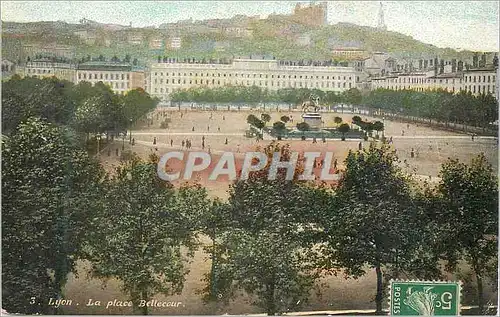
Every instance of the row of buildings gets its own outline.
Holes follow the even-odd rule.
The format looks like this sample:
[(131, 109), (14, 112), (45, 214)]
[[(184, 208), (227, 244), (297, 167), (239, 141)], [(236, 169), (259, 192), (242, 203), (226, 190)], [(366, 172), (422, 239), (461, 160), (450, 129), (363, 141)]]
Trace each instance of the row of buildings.
[(484, 94), (491, 94), (498, 98), (499, 89), (498, 56), (492, 62), (464, 66), (461, 62), (434, 59), (420, 62), (414, 67), (391, 58), (386, 58), (375, 54), (368, 59), (338, 66), (322, 63), (289, 63), (272, 59), (236, 58), (229, 62), (209, 62), (202, 63), (191, 61), (187, 62), (174, 59), (164, 59), (152, 63), (147, 67), (138, 67), (127, 63), (99, 62), (95, 61), (82, 63), (56, 62), (48, 58), (31, 60), (24, 65), (16, 67), (10, 63), (10, 70), (22, 76), (48, 77), (53, 76), (76, 83), (83, 81), (93, 83), (102, 82), (108, 85), (116, 92), (122, 94), (134, 88), (142, 88), (153, 96), (165, 101), (169, 100), (171, 93), (177, 90), (195, 87), (252, 86), (273, 90), (285, 88), (307, 88), (340, 93), (356, 87), (361, 90), (371, 90), (381, 88), (396, 90), (410, 90), (423, 91), (441, 89), (456, 93), (466, 91), (475, 95)]

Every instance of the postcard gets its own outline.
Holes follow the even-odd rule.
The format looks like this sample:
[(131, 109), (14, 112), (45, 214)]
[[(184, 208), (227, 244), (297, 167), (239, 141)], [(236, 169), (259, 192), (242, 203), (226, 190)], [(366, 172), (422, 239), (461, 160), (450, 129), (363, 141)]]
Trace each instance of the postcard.
[(498, 290), (498, 192), (499, 9), (497, 1), (466, 2), (360, 1), (48, 1), (2, 1), (2, 174), (2, 314), (87, 315), (497, 315)]

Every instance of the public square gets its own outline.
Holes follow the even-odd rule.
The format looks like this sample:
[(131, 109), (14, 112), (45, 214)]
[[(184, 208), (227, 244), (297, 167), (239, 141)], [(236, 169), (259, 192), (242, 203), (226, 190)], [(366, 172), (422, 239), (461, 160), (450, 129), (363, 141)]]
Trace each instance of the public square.
[[(245, 152), (270, 143), (270, 138), (265, 136), (261, 141), (245, 137), (245, 130), (249, 128), (245, 118), (251, 113), (259, 117), (262, 111), (231, 111), (183, 111), (169, 110), (164, 112), (156, 112), (152, 115), (153, 123), (149, 128), (145, 122), (131, 131), (136, 144), (132, 147), (127, 140), (117, 140), (107, 148), (102, 149), (100, 159), (109, 171), (120, 162), (115, 153), (116, 148), (121, 149), (123, 144), (144, 159), (153, 151), (161, 156), (164, 152), (183, 150), (181, 140), (189, 140), (193, 143), (190, 151), (202, 151), (202, 137), (205, 136), (205, 152), (209, 147), (214, 162), (218, 161), (217, 156), (224, 151), (233, 151), (236, 158), (242, 159)], [(406, 160), (419, 179), (437, 182), (440, 165), (449, 157), (454, 157), (466, 162), (483, 151), (494, 169), (498, 171), (497, 142), (494, 138), (477, 136), (473, 139), (468, 135), (432, 129), (427, 127), (385, 120), (385, 134), (387, 138), (393, 137), (393, 145), (402, 161)], [(352, 279), (346, 280), (342, 274), (321, 279), (321, 293), (312, 293), (309, 304), (304, 307), (304, 311), (347, 310), (372, 309), (376, 278), (373, 271), (356, 280)], [(204, 274), (210, 271), (210, 262), (207, 255), (200, 248), (195, 255), (181, 295), (167, 297), (169, 301), (182, 301), (183, 305), (177, 308), (153, 309), (152, 314), (211, 314), (215, 313), (242, 314), (258, 312), (246, 296), (239, 297), (227, 306), (215, 311), (216, 307), (204, 304), (196, 292), (204, 287), (202, 279)], [(82, 265), (79, 271), (83, 273), (76, 279), (72, 274), (66, 288), (67, 296), (76, 300), (86, 301), (94, 295), (104, 301), (122, 297), (118, 282), (111, 280), (105, 289), (101, 290), (101, 282), (97, 280), (88, 280)], [(309, 139), (305, 141), (299, 140), (282, 140), (291, 145), (292, 150), (303, 151), (333, 152), (338, 161), (340, 170), (348, 150), (357, 150), (360, 140), (328, 140), (324, 144), (320, 139), (316, 144)], [(213, 182), (207, 179), (208, 173), (200, 173), (198, 181), (209, 190), (210, 195), (226, 198), (229, 181), (222, 179)], [(113, 307), (105, 311), (97, 307), (86, 307), (78, 313), (100, 314), (105, 313), (111, 314), (130, 313), (126, 308)], [(268, 112), (272, 118), (269, 125), (278, 120), (283, 115), (292, 115), (293, 121), (286, 126), (293, 127), (300, 119), (300, 112)], [(345, 123), (351, 121), (353, 113), (325, 113), (323, 117), (326, 125), (334, 125), (333, 118), (340, 115)], [(160, 124), (167, 116), (172, 119), (168, 129), (160, 129)], [(182, 170), (182, 163), (178, 161), (169, 166), (173, 169)], [(487, 300), (494, 300), (494, 294), (487, 290)], [(415, 157), (411, 158), (411, 148), (415, 149)], [(163, 296), (156, 296), (157, 300), (168, 300)], [(362, 116), (363, 120), (376, 120), (373, 118)], [(111, 156), (105, 154), (111, 148)], [(152, 141), (156, 136), (156, 146)], [(363, 146), (368, 146), (368, 142), (363, 142)]]

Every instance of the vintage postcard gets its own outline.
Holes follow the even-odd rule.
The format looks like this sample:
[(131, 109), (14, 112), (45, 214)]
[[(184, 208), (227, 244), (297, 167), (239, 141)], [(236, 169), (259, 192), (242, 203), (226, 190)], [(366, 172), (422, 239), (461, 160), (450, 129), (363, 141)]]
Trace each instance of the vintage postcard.
[(498, 195), (499, 1), (46, 1), (1, 1), (2, 220), (2, 314), (71, 315), (496, 315), (498, 306)]

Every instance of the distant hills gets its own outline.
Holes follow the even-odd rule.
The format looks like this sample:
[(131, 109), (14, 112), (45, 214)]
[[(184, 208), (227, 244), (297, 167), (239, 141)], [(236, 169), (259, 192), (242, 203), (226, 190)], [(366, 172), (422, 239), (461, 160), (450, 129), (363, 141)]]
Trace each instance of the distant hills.
[[(473, 52), (469, 51), (458, 52), (452, 49), (439, 47), (421, 42), (409, 36), (396, 32), (380, 30), (376, 28), (345, 23), (315, 27), (294, 23), (281, 16), (264, 19), (244, 19), (240, 17), (236, 20), (222, 20), (192, 21), (166, 24), (163, 28), (136, 28), (99, 23), (92, 21), (80, 24), (72, 24), (60, 21), (48, 22), (19, 23), (2, 21), (2, 56), (15, 60), (26, 58), (22, 45), (35, 43), (44, 44), (55, 43), (75, 48), (75, 58), (89, 55), (120, 56), (127, 54), (138, 58), (141, 63), (146, 63), (160, 55), (183, 57), (206, 58), (228, 58), (242, 56), (273, 56), (278, 59), (298, 60), (302, 59), (325, 60), (333, 59), (331, 51), (333, 43), (355, 43), (358, 48), (368, 52), (387, 52), (397, 58), (431, 58), (436, 57), (466, 59), (470, 58)], [(169, 48), (168, 41), (172, 36), (181, 37), (182, 45), (180, 49)], [(163, 47), (152, 47), (151, 42), (156, 39), (164, 42)], [(131, 43), (131, 36), (137, 41)]]

